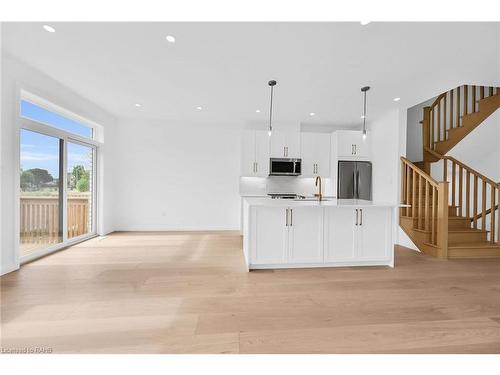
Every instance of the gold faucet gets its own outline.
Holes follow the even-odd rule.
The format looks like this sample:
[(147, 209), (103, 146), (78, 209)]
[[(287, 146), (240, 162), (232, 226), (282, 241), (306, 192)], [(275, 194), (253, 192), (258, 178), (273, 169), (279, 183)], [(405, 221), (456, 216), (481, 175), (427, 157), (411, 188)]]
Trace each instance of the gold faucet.
[(318, 197), (318, 200), (321, 201), (322, 199), (322, 184), (321, 177), (319, 176), (317, 176), (315, 182), (315, 186), (318, 187), (319, 187), (319, 192), (316, 194), (313, 195), (316, 197)]

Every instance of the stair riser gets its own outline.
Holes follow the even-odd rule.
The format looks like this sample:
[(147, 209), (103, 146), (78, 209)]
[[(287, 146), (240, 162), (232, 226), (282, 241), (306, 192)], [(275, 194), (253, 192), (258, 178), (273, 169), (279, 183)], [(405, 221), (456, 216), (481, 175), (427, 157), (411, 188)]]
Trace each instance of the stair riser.
[(451, 232), (449, 233), (448, 240), (450, 244), (473, 243), (475, 243), (483, 241), (487, 241), (487, 233), (485, 232), (474, 232), (470, 231), (472, 232), (461, 232), (457, 233)]
[(478, 248), (470, 247), (472, 248), (450, 249), (448, 251), (448, 258), (451, 259), (477, 258), (500, 258), (500, 247), (496, 248)]
[(453, 219), (448, 221), (449, 225), (448, 225), (450, 229), (470, 229), (471, 227), (471, 223), (469, 219), (465, 218), (463, 219)]

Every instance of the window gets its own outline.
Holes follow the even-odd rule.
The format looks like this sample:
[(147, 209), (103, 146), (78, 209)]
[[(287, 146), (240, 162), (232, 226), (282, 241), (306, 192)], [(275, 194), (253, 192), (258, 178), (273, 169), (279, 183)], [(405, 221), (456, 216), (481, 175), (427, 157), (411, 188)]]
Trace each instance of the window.
[(35, 104), (22, 98), (20, 102), (20, 216), (20, 259), (24, 262), (57, 250), (73, 242), (88, 238), (96, 233), (95, 207), (96, 195), (96, 186), (95, 181), (97, 148), (93, 139), (94, 132), (92, 128), (48, 109)]
[(21, 116), (44, 124), (49, 125), (61, 130), (87, 138), (93, 138), (93, 129), (89, 127), (51, 111), (25, 100), (21, 100)]

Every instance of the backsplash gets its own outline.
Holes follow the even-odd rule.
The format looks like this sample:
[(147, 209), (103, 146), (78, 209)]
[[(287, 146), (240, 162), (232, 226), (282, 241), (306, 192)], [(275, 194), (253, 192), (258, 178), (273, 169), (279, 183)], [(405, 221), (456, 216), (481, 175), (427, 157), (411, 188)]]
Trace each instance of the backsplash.
[[(315, 185), (315, 178), (286, 177), (282, 176), (268, 177), (240, 177), (240, 196), (265, 195), (269, 193), (294, 193), (307, 196), (311, 196), (318, 191)], [(333, 183), (331, 178), (324, 178), (322, 181), (322, 187), (323, 195), (328, 196), (335, 196), (335, 192), (333, 188)]]

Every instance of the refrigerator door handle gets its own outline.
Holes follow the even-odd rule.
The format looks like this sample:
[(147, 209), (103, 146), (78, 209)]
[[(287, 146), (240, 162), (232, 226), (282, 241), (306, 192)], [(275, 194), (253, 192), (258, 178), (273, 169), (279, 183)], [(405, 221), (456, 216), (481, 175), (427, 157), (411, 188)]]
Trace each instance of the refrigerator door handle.
[(360, 174), (358, 169), (356, 172), (357, 175), (356, 180), (356, 199), (359, 199), (359, 190), (360, 178)]
[(353, 198), (356, 199), (357, 186), (356, 171), (355, 169), (353, 172)]

